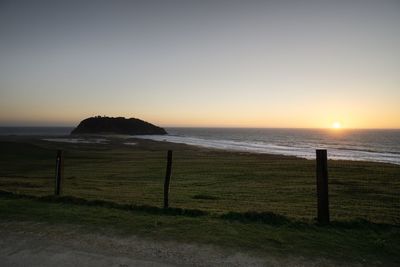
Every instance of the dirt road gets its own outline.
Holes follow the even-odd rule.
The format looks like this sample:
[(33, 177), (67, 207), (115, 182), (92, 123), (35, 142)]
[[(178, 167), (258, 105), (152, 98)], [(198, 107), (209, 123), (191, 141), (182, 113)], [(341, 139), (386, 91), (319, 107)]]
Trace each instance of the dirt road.
[(132, 236), (124, 237), (109, 233), (93, 233), (73, 225), (52, 225), (39, 223), (19, 222), (0, 222), (0, 266), (4, 267), (13, 266), (39, 266), (43, 267), (50, 266), (64, 267), (87, 266), (114, 266), (118, 267), (133, 266), (152, 266), (156, 267), (163, 266), (335, 266), (332, 262), (319, 259), (311, 262), (302, 258), (289, 257), (277, 259), (273, 257), (267, 257), (260, 258), (237, 252), (224, 250), (213, 246), (149, 240)]
[(69, 225), (54, 225), (31, 223), (1, 222), (0, 227), (0, 266), (55, 266), (59, 267), (68, 266), (116, 266), (120, 267), (125, 266), (251, 266), (265, 266), (265, 260), (238, 253), (230, 253), (211, 246), (202, 246), (170, 242), (160, 242), (142, 239), (133, 236), (124, 237), (107, 234), (101, 234), (87, 233), (83, 230)]

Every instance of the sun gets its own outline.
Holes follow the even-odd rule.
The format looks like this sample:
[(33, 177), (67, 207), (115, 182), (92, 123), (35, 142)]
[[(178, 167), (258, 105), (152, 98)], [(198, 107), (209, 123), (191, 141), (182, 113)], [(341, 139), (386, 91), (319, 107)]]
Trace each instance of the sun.
[(340, 122), (335, 122), (332, 124), (332, 128), (335, 129), (341, 129), (341, 127), (342, 127)]

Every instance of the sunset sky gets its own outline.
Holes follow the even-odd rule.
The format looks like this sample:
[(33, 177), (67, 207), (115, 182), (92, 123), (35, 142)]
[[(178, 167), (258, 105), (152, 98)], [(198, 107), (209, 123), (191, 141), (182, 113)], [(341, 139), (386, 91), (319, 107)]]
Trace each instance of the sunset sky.
[(260, 127), (326, 128), (338, 123), (344, 128), (400, 128), (400, 1), (300, 1), (121, 1), (0, 1), (0, 126), (73, 126), (84, 118), (97, 115), (136, 117), (164, 126)]

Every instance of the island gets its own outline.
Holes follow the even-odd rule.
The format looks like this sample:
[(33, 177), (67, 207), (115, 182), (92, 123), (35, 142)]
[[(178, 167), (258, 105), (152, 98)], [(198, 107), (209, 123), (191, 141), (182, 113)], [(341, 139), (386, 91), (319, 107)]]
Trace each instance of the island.
[(135, 118), (114, 117), (100, 116), (96, 116), (82, 120), (76, 128), (72, 130), (71, 135), (90, 134), (112, 134), (135, 135), (163, 135), (167, 134), (166, 130), (160, 127), (154, 125), (145, 121)]

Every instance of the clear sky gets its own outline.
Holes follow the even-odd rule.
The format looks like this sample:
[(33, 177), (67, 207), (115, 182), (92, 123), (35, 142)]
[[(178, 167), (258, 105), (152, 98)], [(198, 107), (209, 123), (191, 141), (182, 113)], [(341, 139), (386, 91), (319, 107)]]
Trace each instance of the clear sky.
[(259, 127), (330, 127), (335, 122), (340, 122), (343, 127), (356, 128), (400, 128), (400, 1), (339, 0), (335, 1), (221, 1), (217, 0), (147, 1), (8, 1), (0, 0), (0, 125), (74, 125), (84, 118), (97, 115), (136, 117), (164, 126)]

